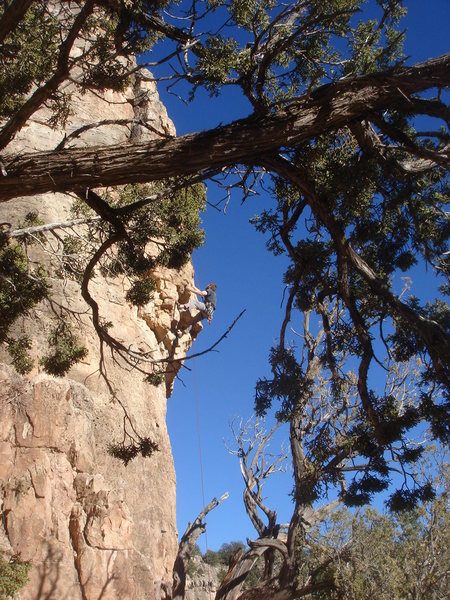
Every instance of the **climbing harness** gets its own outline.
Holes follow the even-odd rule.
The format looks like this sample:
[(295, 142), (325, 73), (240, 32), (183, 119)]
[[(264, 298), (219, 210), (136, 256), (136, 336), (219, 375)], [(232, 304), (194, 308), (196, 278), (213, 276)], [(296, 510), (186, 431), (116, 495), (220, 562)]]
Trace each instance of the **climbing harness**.
[(212, 304), (210, 302), (206, 301), (205, 304), (205, 311), (202, 311), (207, 319), (208, 319), (208, 322), (210, 325), (213, 318), (214, 308)]

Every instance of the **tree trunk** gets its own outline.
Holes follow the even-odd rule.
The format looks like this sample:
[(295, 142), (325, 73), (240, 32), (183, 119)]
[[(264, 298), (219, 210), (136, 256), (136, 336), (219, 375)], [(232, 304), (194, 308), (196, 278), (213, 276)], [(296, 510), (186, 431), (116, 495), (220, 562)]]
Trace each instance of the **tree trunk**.
[(258, 548), (253, 548), (243, 554), (241, 553), (236, 557), (221, 585), (216, 594), (215, 600), (235, 600), (239, 598), (241, 593), (241, 590), (246, 578), (258, 559), (268, 548), (263, 547), (256, 547)]
[(178, 553), (173, 568), (172, 600), (184, 600), (185, 596), (186, 582), (187, 565), (190, 558), (199, 535), (206, 531), (206, 526), (203, 521), (207, 514), (215, 508), (230, 495), (226, 492), (218, 499), (213, 499), (202, 511), (195, 520), (193, 524), (189, 524), (180, 542)]

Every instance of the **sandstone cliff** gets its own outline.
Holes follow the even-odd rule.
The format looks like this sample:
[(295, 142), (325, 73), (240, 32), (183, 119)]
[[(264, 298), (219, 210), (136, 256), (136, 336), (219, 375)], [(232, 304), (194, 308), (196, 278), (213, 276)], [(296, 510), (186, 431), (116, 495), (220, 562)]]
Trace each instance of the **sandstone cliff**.
[[(177, 548), (175, 508), (175, 473), (165, 421), (167, 396), (172, 389), (175, 368), (157, 388), (145, 383), (142, 376), (117, 362), (106, 351), (104, 361), (111, 389), (99, 375), (99, 344), (76, 281), (59, 279), (56, 265), (51, 281), (56, 302), (77, 314), (75, 322), (77, 333), (89, 351), (87, 357), (72, 368), (64, 379), (42, 373), (37, 360), (33, 372), (23, 378), (14, 372), (6, 355), (0, 355), (0, 508), (2, 519), (0, 530), (0, 551), (19, 554), (33, 564), (29, 584), (21, 593), (22, 600), (45, 598), (49, 600), (154, 600), (164, 597), (164, 589), (170, 584), (171, 572)], [(179, 334), (179, 315), (175, 302), (187, 300), (186, 286), (194, 281), (191, 265), (178, 272), (160, 268), (156, 274), (157, 288), (153, 301), (138, 310), (125, 303), (126, 282), (120, 278), (106, 280), (99, 272), (91, 285), (91, 292), (100, 305), (103, 318), (112, 323), (116, 337), (133, 346), (151, 348), (153, 359), (166, 358), (176, 339), (176, 356), (182, 356), (193, 342), (189, 334)], [(51, 129), (46, 123), (45, 109), (36, 114), (10, 147), (11, 151), (30, 149), (50, 150), (73, 131), (85, 125), (107, 119), (141, 119), (165, 134), (173, 134), (174, 130), (153, 84), (137, 80), (124, 94), (108, 91), (102, 97), (88, 93), (73, 99), (73, 112), (64, 130)], [(21, 198), (18, 189), (18, 199), (0, 209), (0, 220), (16, 224), (28, 211), (37, 210), (49, 223), (66, 219), (72, 198), (63, 194), (49, 194), (32, 198)], [(121, 441), (125, 410), (135, 431), (158, 444), (159, 450), (147, 458), (137, 457), (126, 467), (107, 453), (108, 443)], [(68, 141), (68, 145), (104, 145), (155, 134), (136, 123), (132, 125), (106, 125), (91, 129)], [(32, 354), (39, 359), (52, 322), (52, 306), (41, 304), (16, 325), (17, 330), (31, 333), (33, 340)], [(43, 248), (34, 250), (36, 261), (49, 262)], [(111, 388), (119, 401), (112, 399)]]

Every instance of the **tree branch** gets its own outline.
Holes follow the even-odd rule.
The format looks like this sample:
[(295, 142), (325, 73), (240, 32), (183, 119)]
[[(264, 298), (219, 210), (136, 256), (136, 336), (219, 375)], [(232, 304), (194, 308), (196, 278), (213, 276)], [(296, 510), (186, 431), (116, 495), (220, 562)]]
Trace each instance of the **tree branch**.
[(32, 3), (33, 0), (13, 0), (6, 8), (0, 19), (0, 43), (12, 32), (23, 17)]
[(4, 159), (7, 175), (0, 178), (0, 202), (16, 197), (19, 187), (23, 196), (52, 191), (69, 191), (81, 187), (100, 187), (159, 180), (170, 177), (183, 176), (242, 163), (254, 165), (258, 155), (296, 144), (324, 132), (341, 127), (353, 120), (362, 120), (375, 111), (396, 107), (411, 111), (411, 105), (406, 95), (436, 86), (450, 85), (450, 54), (409, 67), (403, 67), (393, 71), (344, 80), (321, 86), (314, 93), (300, 97), (286, 107), (266, 116), (254, 115), (209, 131), (182, 136), (171, 140), (159, 140), (146, 143), (123, 145), (89, 149), (68, 149), (56, 152), (34, 153), (21, 156), (9, 156)]
[[(401, 317), (405, 319), (424, 342), (435, 367), (436, 372), (443, 383), (449, 386), (448, 375), (448, 362), (450, 354), (450, 337), (437, 322), (423, 316), (414, 310), (393, 293), (387, 283), (379, 278), (373, 270), (350, 245), (340, 225), (323, 200), (316, 194), (314, 186), (307, 174), (284, 158), (279, 156), (275, 158), (267, 157), (260, 161), (266, 168), (276, 171), (280, 176), (285, 177), (298, 187), (306, 196), (313, 212), (319, 220), (327, 229), (335, 245), (338, 256), (345, 259), (348, 263), (366, 282), (372, 291), (378, 298), (387, 302)], [(364, 359), (368, 360), (369, 354)], [(362, 367), (366, 369), (366, 363)]]
[(80, 225), (99, 223), (103, 218), (99, 216), (93, 217), (79, 218), (57, 223), (52, 223), (15, 230), (8, 234), (10, 238), (18, 238), (25, 237), (48, 231), (53, 231), (59, 229), (65, 229)]
[(65, 40), (61, 44), (55, 72), (47, 82), (36, 90), (20, 109), (16, 111), (9, 121), (7, 121), (0, 131), (0, 150), (6, 147), (16, 134), (23, 126), (29, 118), (50, 96), (67, 77), (70, 71), (69, 62), (70, 53), (80, 31), (91, 14), (93, 13), (95, 2), (94, 0), (87, 0), (82, 8), (77, 15), (71, 28)]
[[(394, 166), (404, 173), (419, 173), (428, 171), (440, 165), (444, 166), (446, 158), (448, 161), (448, 153), (449, 147), (445, 146), (441, 151), (435, 151), (433, 158), (421, 158), (414, 160), (398, 160), (394, 155), (402, 148), (384, 145), (369, 122), (354, 122), (350, 127), (361, 148), (366, 155), (377, 158), (383, 163), (387, 163)], [(415, 143), (413, 149), (410, 145), (410, 151), (420, 156), (420, 152), (415, 151), (419, 148)]]

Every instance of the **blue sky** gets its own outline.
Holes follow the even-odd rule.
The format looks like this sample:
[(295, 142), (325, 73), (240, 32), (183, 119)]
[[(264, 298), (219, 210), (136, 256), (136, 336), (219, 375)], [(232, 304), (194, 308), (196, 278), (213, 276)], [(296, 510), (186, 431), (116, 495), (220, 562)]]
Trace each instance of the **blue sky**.
[[(236, 191), (224, 214), (209, 207), (203, 217), (203, 226), (206, 231), (206, 245), (194, 253), (193, 259), (198, 285), (203, 288), (210, 280), (218, 284), (218, 304), (213, 323), (205, 326), (193, 347), (193, 351), (202, 351), (218, 339), (243, 308), (247, 310), (227, 339), (223, 340), (216, 350), (186, 364), (192, 371), (184, 369), (180, 372), (182, 381), (176, 382), (174, 393), (168, 404), (168, 424), (177, 475), (177, 517), (179, 533), (183, 533), (188, 521), (194, 520), (203, 507), (199, 452), (196, 401), (198, 405), (205, 497), (206, 502), (228, 490), (231, 497), (207, 517), (207, 540), (209, 549), (217, 549), (224, 542), (256, 537), (242, 503), (243, 484), (237, 459), (226, 452), (225, 442), (232, 440), (228, 422), (235, 417), (247, 418), (252, 414), (254, 387), (258, 378), (268, 374), (268, 353), (278, 335), (282, 314), (280, 306), (283, 292), (282, 277), (286, 263), (284, 257), (274, 257), (266, 250), (263, 236), (256, 232), (248, 220), (272, 202), (269, 196), (260, 196), (247, 200), (242, 206), (240, 194)], [(409, 12), (404, 22), (407, 29), (406, 52), (409, 64), (442, 54), (449, 50), (447, 41), (450, 22), (450, 3), (446, 0), (410, 0), (405, 2)], [(249, 106), (236, 90), (227, 89), (215, 100), (200, 90), (194, 103), (185, 105), (160, 87), (159, 91), (179, 134), (211, 128), (222, 121), (228, 122), (251, 113)], [(292, 505), (288, 495), (292, 485), (288, 466), (287, 475), (276, 474), (266, 487), (267, 503), (272, 508), (277, 508), (280, 522), (289, 521)], [(215, 185), (208, 185), (208, 201), (214, 205), (224, 194)], [(280, 430), (271, 446), (273, 453), (281, 441), (288, 439), (286, 430)], [(423, 280), (420, 276), (413, 284), (412, 293), (421, 297)], [(205, 550), (204, 536), (198, 543)]]

